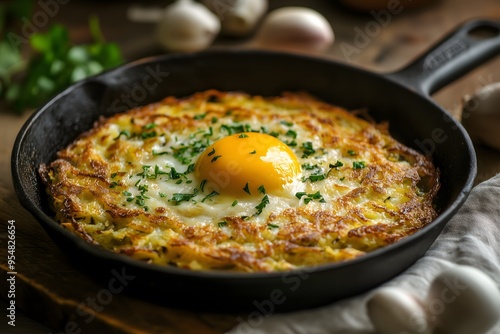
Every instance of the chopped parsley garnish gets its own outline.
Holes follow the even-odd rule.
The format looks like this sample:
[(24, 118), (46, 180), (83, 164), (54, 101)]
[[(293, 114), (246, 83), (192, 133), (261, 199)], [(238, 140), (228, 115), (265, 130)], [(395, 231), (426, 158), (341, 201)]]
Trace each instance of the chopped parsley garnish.
[(296, 132), (292, 130), (288, 130), (285, 135), (289, 137), (291, 137), (295, 139), (297, 138), (297, 134)]
[(127, 130), (122, 130), (118, 135), (118, 136), (114, 138), (114, 140), (118, 140), (123, 134), (127, 139), (131, 137), (131, 135), (129, 131)]
[(216, 155), (218, 156), (214, 156), (211, 160), (212, 163), (218, 160), (221, 156), (222, 155)]
[(111, 178), (115, 178), (117, 175), (117, 173), (113, 173), (110, 175)]
[(218, 118), (216, 117), (212, 117), (211, 122), (213, 124), (215, 124), (218, 120)]
[(293, 126), (293, 123), (288, 121), (283, 120), (282, 122), (281, 120), (281, 124), (285, 125), (289, 127)]
[(289, 141), (285, 141), (284, 143), (289, 146), (292, 147), (293, 147), (297, 146), (297, 142), (294, 140), (290, 140), (292, 141), (287, 142)]
[(253, 150), (253, 151), (248, 154), (256, 154), (256, 150)]
[(161, 192), (158, 193), (160, 197), (165, 198), (167, 195)]
[(328, 176), (332, 170), (337, 169), (343, 166), (343, 163), (339, 161), (338, 161), (334, 164), (329, 164), (329, 166), (330, 170), (327, 172), (326, 176)]
[(109, 187), (112, 188), (114, 188), (118, 186), (120, 184), (116, 182), (111, 182)]
[(389, 196), (383, 201), (384, 203), (392, 198), (393, 197)]
[(353, 150), (348, 150), (347, 153), (351, 156), (357, 155), (355, 154), (357, 153)]
[(275, 228), (279, 228), (279, 225), (274, 224), (270, 223), (266, 225), (269, 227), (267, 228), (271, 229)]
[(228, 125), (224, 124), (222, 125), (221, 126), (221, 130), (224, 129), (228, 134), (229, 135), (245, 132), (250, 130), (250, 126), (248, 125), (246, 125), (246, 126), (242, 124), (238, 125)]
[(298, 192), (294, 195), (299, 199), (300, 199), (304, 196), (308, 195), (307, 194), (306, 192)]
[(243, 133), (239, 135), (239, 138), (248, 138), (249, 136), (247, 134)]
[(303, 199), (301, 198), (305, 196), (304, 201), (305, 204), (307, 204), (313, 200), (317, 200), (321, 203), (326, 203), (326, 202), (323, 197), (318, 190), (316, 193), (308, 194), (304, 192), (298, 192), (294, 195), (299, 199)]
[(170, 179), (178, 179), (180, 178), (180, 174), (178, 173), (174, 167), (171, 167), (169, 174)]
[(248, 181), (243, 189), (247, 194), (251, 195), (251, 193), (249, 188), (249, 184)]
[(279, 132), (278, 132), (273, 131), (268, 134), (270, 135), (277, 138), (279, 136)]
[(302, 178), (302, 181), (305, 182), (308, 180), (312, 182), (315, 182), (323, 180), (327, 177), (326, 176), (324, 173), (320, 172), (318, 173), (314, 173), (308, 176), (307, 178), (305, 177)]
[(131, 193), (127, 191), (123, 191), (123, 194), (126, 196), (132, 196), (132, 194)]
[(264, 185), (262, 185), (258, 187), (258, 190), (260, 194), (266, 194), (266, 191)]
[(187, 169), (183, 174), (185, 175), (190, 173), (194, 171), (195, 168), (195, 164), (190, 164), (187, 168)]
[(174, 157), (180, 162), (185, 165), (191, 164), (193, 157), (200, 153), (204, 151), (208, 145), (207, 143), (201, 140), (197, 140), (187, 146), (183, 146), (176, 148), (172, 147)]
[(319, 166), (317, 165), (313, 165), (309, 163), (305, 163), (307, 164), (302, 164), (302, 168), (304, 168), (306, 170), (315, 170), (319, 169)]
[(206, 155), (211, 156), (214, 154), (215, 154), (215, 148), (213, 148), (212, 151), (211, 151)]
[(353, 164), (353, 169), (362, 169), (366, 167), (366, 163), (363, 161), (354, 161)]
[(343, 166), (343, 163), (339, 161), (338, 160), (335, 164), (331, 164), (330, 163), (329, 168), (333, 169), (334, 168), (338, 168)]
[(261, 214), (263, 209), (270, 203), (268, 195), (265, 195), (262, 200), (260, 204), (255, 207), (256, 210), (257, 208), (257, 211), (255, 215), (259, 215)]
[(152, 138), (157, 136), (157, 133), (154, 131), (150, 131), (152, 132), (145, 132), (141, 133), (141, 138), (144, 139)]
[(211, 193), (204, 197), (201, 201), (203, 203), (208, 199), (209, 199), (215, 196), (219, 195), (219, 193), (215, 191), (212, 191)]
[(198, 190), (195, 188), (193, 192), (194, 193), (174, 193), (172, 197), (169, 201), (175, 202), (175, 205), (177, 205), (181, 202), (190, 200), (198, 194)]
[(144, 126), (143, 125), (143, 129), (151, 129), (157, 126), (156, 125), (155, 123), (150, 123), (148, 124)]
[(218, 223), (218, 227), (221, 227), (219, 228), (226, 226), (227, 226), (227, 221), (222, 221)]
[(200, 189), (203, 193), (204, 192), (204, 188), (206, 183), (207, 183), (207, 182), (206, 178), (204, 181), (203, 179), (201, 183), (200, 184)]
[(157, 152), (154, 150), (153, 149), (152, 153), (154, 156), (163, 155), (169, 154), (169, 152), (167, 151), (161, 152)]
[(343, 177), (342, 177), (338, 180), (343, 181), (345, 180), (345, 176)]
[(205, 118), (207, 114), (208, 113), (202, 113), (204, 114), (199, 114), (195, 116), (194, 115), (194, 120), (201, 120)]
[(238, 200), (234, 200), (231, 205), (233, 207), (237, 205), (238, 204)]
[(312, 142), (306, 142), (302, 144), (303, 152), (302, 158), (306, 158), (315, 153), (316, 151), (313, 147), (313, 146)]

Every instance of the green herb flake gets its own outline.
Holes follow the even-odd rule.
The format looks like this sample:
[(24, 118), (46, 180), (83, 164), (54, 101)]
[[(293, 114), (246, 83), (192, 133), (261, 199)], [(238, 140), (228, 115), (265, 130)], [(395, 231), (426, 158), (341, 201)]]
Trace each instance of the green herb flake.
[(249, 188), (249, 184), (248, 181), (243, 189), (247, 194), (251, 195), (251, 193)]
[(288, 121), (283, 120), (283, 121), (280, 122), (280, 123), (289, 127), (293, 126), (293, 123)]
[(218, 118), (216, 117), (212, 117), (211, 122), (213, 124), (215, 124), (218, 120)]
[(200, 189), (203, 193), (204, 192), (204, 188), (207, 182), (206, 178), (204, 181), (203, 179), (201, 183), (200, 184)]
[(347, 153), (351, 156), (355, 156), (357, 153), (353, 150), (348, 150)]
[(215, 148), (212, 148), (212, 152), (211, 150), (207, 155), (207, 156), (211, 156), (215, 154)]
[(291, 137), (295, 139), (297, 138), (297, 132), (296, 132), (292, 130), (288, 130), (285, 135), (289, 137)]
[(153, 138), (157, 136), (157, 133), (154, 131), (150, 131), (152, 132), (145, 132), (141, 133), (141, 137), (142, 139), (146, 139)]
[(212, 163), (218, 160), (221, 156), (222, 155), (216, 155), (218, 156), (214, 156), (211, 160)]
[(306, 142), (302, 144), (303, 153), (302, 158), (306, 158), (315, 153), (316, 151), (313, 147), (313, 146), (312, 142)]
[(220, 221), (222, 222), (218, 222), (218, 227), (221, 228), (227, 226), (227, 221)]
[(219, 193), (215, 191), (212, 191), (211, 193), (204, 197), (201, 201), (203, 203), (208, 199), (209, 199), (215, 196), (219, 195)]
[(251, 155), (256, 154), (256, 150), (251, 151), (249, 154), (253, 154)]
[(270, 223), (266, 225), (269, 227), (267, 228), (272, 229), (279, 228), (279, 225), (274, 224)]
[(266, 194), (266, 191), (264, 185), (262, 185), (258, 187), (258, 190), (260, 194)]
[(122, 135), (126, 137), (128, 140), (131, 136), (131, 135), (129, 131), (127, 130), (123, 130), (119, 132), (118, 136), (114, 138), (114, 140), (118, 140)]
[(157, 126), (156, 125), (155, 123), (150, 123), (148, 124), (144, 126), (143, 125), (143, 129), (151, 129)]
[(175, 202), (175, 205), (177, 205), (182, 202), (184, 201), (188, 201), (190, 200), (197, 195), (198, 191), (195, 187), (193, 193), (174, 193), (172, 197), (169, 201)]
[(260, 204), (255, 207), (255, 208), (257, 211), (255, 215), (255, 216), (260, 215), (265, 207), (270, 203), (268, 195), (265, 195), (262, 199)]
[(234, 207), (238, 204), (238, 200), (234, 200), (231, 205), (233, 207)]
[(249, 136), (247, 134), (243, 133), (239, 135), (239, 138), (248, 138)]
[(201, 120), (205, 118), (207, 114), (208, 113), (202, 113), (204, 114), (199, 114), (193, 117), (195, 121), (196, 120)]
[(307, 195), (306, 192), (298, 192), (294, 195), (299, 199), (303, 198), (302, 197)]
[(393, 197), (389, 196), (385, 199), (384, 199), (383, 203), (384, 201), (384, 203), (388, 201)]
[(109, 188), (114, 188), (118, 186), (120, 184), (116, 182), (111, 182)]
[(171, 167), (169, 174), (170, 179), (174, 179), (172, 180), (178, 179), (180, 178), (180, 174), (178, 173), (174, 167)]
[(133, 195), (128, 191), (123, 191), (123, 195), (128, 196), (129, 197)]
[(366, 163), (363, 161), (354, 161), (353, 164), (353, 169), (362, 169), (366, 167)]
[(329, 168), (333, 169), (334, 168), (338, 168), (343, 166), (343, 163), (339, 161), (338, 161), (334, 164), (329, 164)]

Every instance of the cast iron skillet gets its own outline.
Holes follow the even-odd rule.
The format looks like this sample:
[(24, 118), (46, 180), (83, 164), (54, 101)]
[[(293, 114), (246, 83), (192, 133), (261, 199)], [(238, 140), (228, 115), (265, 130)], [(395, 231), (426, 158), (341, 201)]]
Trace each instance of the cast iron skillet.
[[(471, 189), (476, 172), (475, 154), (472, 143), (462, 126), (431, 100), (428, 95), (500, 52), (500, 23), (491, 21), (473, 21), (463, 25), (428, 52), (403, 70), (387, 75), (376, 74), (333, 61), (289, 54), (258, 51), (216, 51), (185, 55), (168, 55), (140, 60), (77, 83), (61, 93), (34, 113), (21, 130), (16, 141), (12, 157), (13, 180), (19, 200), (37, 219), (56, 243), (64, 249), (70, 257), (104, 278), (110, 279), (111, 268), (132, 277), (127, 287), (147, 298), (155, 298), (174, 305), (200, 308), (232, 310), (256, 310), (262, 313), (272, 310), (291, 310), (318, 306), (368, 290), (401, 273), (424, 254), (465, 199)], [(440, 168), (442, 186), (436, 202), (441, 212), (432, 223), (408, 238), (354, 260), (284, 273), (264, 273), (242, 274), (218, 272), (195, 272), (172, 267), (154, 266), (92, 246), (59, 226), (47, 204), (46, 195), (37, 173), (38, 165), (54, 160), (57, 151), (72, 142), (77, 135), (90, 128), (100, 115), (108, 116), (131, 107), (157, 101), (168, 95), (183, 96), (211, 88), (243, 91), (253, 94), (274, 95), (286, 90), (305, 90), (329, 102), (349, 108), (368, 107), (375, 120), (389, 120), (391, 134), (406, 144), (432, 155), (433, 161)], [(472, 33), (480, 29), (488, 31), (490, 36), (474, 37)]]

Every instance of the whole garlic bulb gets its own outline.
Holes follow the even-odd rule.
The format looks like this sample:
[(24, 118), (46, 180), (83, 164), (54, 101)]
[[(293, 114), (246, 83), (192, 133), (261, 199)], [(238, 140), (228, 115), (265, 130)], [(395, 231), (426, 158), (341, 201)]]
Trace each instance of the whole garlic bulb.
[(491, 278), (481, 271), (473, 267), (461, 265), (459, 265), (444, 271), (432, 282), (426, 302), (426, 307), (429, 319), (433, 326), (439, 330), (439, 333), (454, 334), (482, 334), (488, 332), (500, 319), (500, 292), (496, 284)]
[(291, 51), (322, 52), (329, 48), (334, 43), (334, 33), (329, 23), (326, 18), (316, 11), (305, 7), (284, 7), (275, 10), (269, 13), (264, 20), (259, 30), (255, 40), (255, 46), (274, 49), (282, 49)]
[(496, 82), (488, 85), (482, 88), (472, 96), (466, 96), (463, 101), (462, 118), (462, 123), (471, 136), (475, 137), (485, 144), (495, 149), (500, 150), (500, 133), (498, 129), (500, 128), (500, 82)]
[(204, 6), (191, 0), (179, 0), (164, 9), (164, 14), (157, 28), (157, 38), (160, 44), (166, 49), (170, 51), (189, 52), (203, 50), (209, 46), (220, 31), (220, 23), (218, 18), (209, 10)]
[(367, 303), (367, 309), (368, 315), (377, 332), (381, 334), (398, 334), (402, 333), (413, 334), (426, 334), (430, 333), (429, 325), (427, 320), (426, 313), (421, 301), (416, 297), (402, 289), (394, 287), (386, 287), (376, 290)]
[(249, 34), (254, 28), (262, 16), (266, 13), (268, 6), (268, 0), (217, 0), (204, 0), (201, 2), (214, 13), (218, 16), (221, 22), (222, 32), (227, 35), (236, 36), (243, 36)]

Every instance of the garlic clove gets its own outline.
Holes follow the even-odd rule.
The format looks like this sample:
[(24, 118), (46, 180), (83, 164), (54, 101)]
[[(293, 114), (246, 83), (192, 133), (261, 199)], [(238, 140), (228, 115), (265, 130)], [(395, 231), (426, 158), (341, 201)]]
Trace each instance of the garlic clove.
[(268, 6), (268, 0), (223, 0), (225, 1), (204, 0), (202, 3), (214, 13), (218, 16), (221, 22), (222, 32), (227, 35), (234, 36), (244, 36), (249, 34), (255, 27), (262, 16), (266, 13)]
[(435, 278), (431, 285), (426, 302), (429, 319), (439, 333), (454, 334), (480, 334), (485, 333), (495, 325), (500, 319), (500, 291), (496, 284), (491, 278), (481, 271), (473, 267), (467, 266), (459, 265), (444, 271)]
[(220, 30), (220, 23), (217, 17), (209, 10), (204, 6), (191, 0), (179, 0), (166, 8), (157, 29), (157, 38), (159, 42), (166, 50), (184, 52), (190, 52), (202, 50), (210, 46)]
[(384, 287), (375, 291), (367, 302), (367, 309), (368, 315), (378, 334), (399, 334), (403, 333), (412, 334), (427, 334), (431, 332), (427, 320), (425, 310), (421, 302), (416, 297), (402, 289), (394, 287)]
[(500, 133), (498, 130), (500, 126), (500, 82), (496, 82), (488, 85), (477, 91), (473, 96), (464, 98), (462, 112), (462, 123), (472, 137), (479, 139), (479, 141), (495, 149), (500, 150)]
[(284, 7), (275, 10), (269, 13), (264, 20), (257, 34), (255, 41), (256, 46), (264, 48), (278, 49), (282, 49), (290, 51), (323, 52), (327, 50), (334, 42), (334, 33), (329, 23), (326, 18), (316, 11), (305, 7)]

